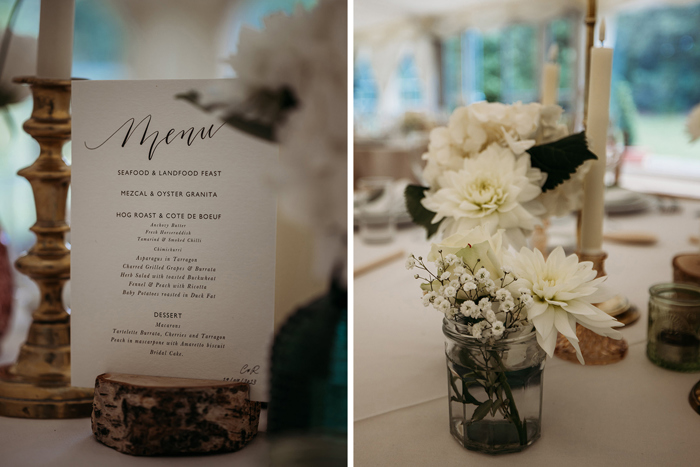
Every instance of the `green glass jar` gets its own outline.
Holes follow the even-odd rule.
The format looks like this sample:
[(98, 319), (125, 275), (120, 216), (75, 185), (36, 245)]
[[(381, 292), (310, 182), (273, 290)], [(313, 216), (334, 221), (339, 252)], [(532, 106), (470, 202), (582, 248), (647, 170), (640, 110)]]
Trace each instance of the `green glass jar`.
[(653, 285), (649, 290), (650, 296), (649, 302), (647, 356), (654, 363), (662, 367), (676, 371), (689, 372), (700, 371), (700, 287), (691, 284), (671, 283)]

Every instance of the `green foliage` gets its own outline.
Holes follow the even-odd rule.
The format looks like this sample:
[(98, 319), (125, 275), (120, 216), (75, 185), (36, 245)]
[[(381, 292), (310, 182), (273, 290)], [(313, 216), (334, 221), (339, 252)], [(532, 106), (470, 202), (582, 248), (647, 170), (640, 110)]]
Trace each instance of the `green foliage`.
[(642, 112), (668, 113), (677, 112), (684, 112), (700, 101), (700, 87), (697, 82), (700, 68), (700, 5), (684, 7), (664, 7), (621, 14), (618, 19), (614, 61), (615, 74), (630, 83), (637, 108)]
[(501, 35), (499, 32), (484, 35), (483, 40), (483, 84), (485, 97), (488, 102), (499, 102), (501, 98), (501, 62), (500, 58), (501, 42)]
[(505, 67), (510, 76), (508, 78), (511, 89), (515, 91), (530, 91), (538, 88), (536, 67), (538, 64), (538, 44), (535, 27), (528, 25), (514, 25), (503, 31), (507, 37), (507, 46), (505, 50)]
[(471, 422), (475, 422), (481, 420), (488, 414), (491, 409), (493, 401), (489, 399), (484, 402), (478, 406), (475, 410), (472, 415)]
[(633, 145), (636, 141), (636, 121), (638, 114), (636, 106), (634, 102), (632, 89), (630, 85), (627, 81), (618, 81), (613, 88), (613, 102), (617, 124), (623, 133), (624, 137), (624, 142), (626, 146)]
[(567, 113), (572, 111), (573, 101), (572, 102), (574, 92), (571, 88), (578, 71), (577, 66), (577, 47), (579, 47), (575, 33), (578, 19), (576, 15), (570, 15), (565, 17), (553, 20), (549, 26), (550, 43), (558, 46), (558, 55), (557, 62), (560, 66), (560, 71), (559, 86), (561, 90), (559, 98), (559, 103), (564, 108)]
[(425, 191), (430, 188), (416, 185), (408, 185), (405, 190), (404, 195), (407, 209), (412, 218), (413, 222), (418, 225), (423, 226), (427, 232), (427, 238), (429, 238), (436, 233), (442, 220), (440, 222), (433, 224), (432, 221), (436, 213), (433, 212), (425, 208), (420, 202), (425, 196)]
[(584, 161), (591, 159), (598, 159), (588, 148), (584, 131), (566, 137), (554, 142), (533, 147), (527, 151), (531, 157), (531, 162), (532, 166), (546, 172), (548, 176), (542, 190), (544, 192), (554, 188), (569, 178)]

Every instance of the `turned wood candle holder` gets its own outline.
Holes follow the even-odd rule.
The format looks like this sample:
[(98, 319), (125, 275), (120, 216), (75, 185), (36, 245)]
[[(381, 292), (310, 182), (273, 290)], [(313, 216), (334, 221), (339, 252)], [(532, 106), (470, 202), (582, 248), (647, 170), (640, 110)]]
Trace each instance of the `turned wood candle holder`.
[[(586, 365), (604, 365), (618, 362), (626, 356), (628, 349), (628, 344), (624, 338), (618, 340), (599, 335), (577, 323), (576, 328), (576, 335), (579, 340), (579, 345)], [(578, 363), (576, 352), (565, 336), (558, 334), (554, 355), (569, 362)], [(603, 252), (597, 255), (577, 254), (580, 261), (593, 261), (593, 267), (597, 272), (597, 277), (605, 276), (604, 264), (607, 254)], [(594, 305), (606, 312), (604, 304)]]
[(70, 316), (62, 304), (63, 285), (70, 279), (70, 251), (65, 242), (65, 234), (70, 230), (65, 218), (67, 196), (72, 172), (62, 159), (62, 147), (71, 138), (71, 122), (70, 109), (71, 81), (21, 76), (13, 81), (30, 85), (34, 101), (31, 118), (25, 122), (23, 127), (40, 145), (40, 155), (31, 166), (20, 170), (18, 174), (26, 178), (32, 187), (36, 209), (36, 223), (29, 229), (36, 234), (36, 241), (32, 248), (15, 262), (17, 270), (33, 279), (39, 287), (40, 303), (32, 315), (33, 321), (15, 364), (0, 367), (0, 415), (29, 418), (73, 418), (90, 416), (93, 393), (92, 388), (75, 388), (70, 385)]

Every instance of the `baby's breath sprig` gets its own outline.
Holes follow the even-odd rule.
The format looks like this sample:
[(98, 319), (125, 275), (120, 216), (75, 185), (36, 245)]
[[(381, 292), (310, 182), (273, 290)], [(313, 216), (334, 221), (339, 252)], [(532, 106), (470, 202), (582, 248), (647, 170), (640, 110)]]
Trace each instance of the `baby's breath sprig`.
[(508, 267), (503, 267), (497, 277), (492, 277), (492, 273), (482, 265), (480, 257), (470, 265), (462, 257), (452, 253), (444, 255), (442, 250), (438, 250), (439, 257), (433, 262), (437, 268), (436, 272), (431, 271), (420, 256), (409, 255), (406, 261), (406, 269), (418, 268), (428, 274), (415, 274), (414, 278), (422, 281), (421, 287), (423, 291), (422, 302), (425, 307), (431, 306), (442, 313), (449, 319), (466, 326), (468, 331), (473, 337), (485, 340), (505, 338), (511, 333), (522, 329), (528, 325), (525, 310), (531, 306), (533, 302), (530, 290), (523, 288), (512, 290), (517, 284), (517, 278)]

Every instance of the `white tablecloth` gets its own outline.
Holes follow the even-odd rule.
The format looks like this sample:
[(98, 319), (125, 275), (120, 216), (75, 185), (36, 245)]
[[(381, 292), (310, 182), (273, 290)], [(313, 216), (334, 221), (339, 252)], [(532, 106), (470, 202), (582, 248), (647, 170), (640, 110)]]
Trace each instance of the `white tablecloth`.
[[(415, 466), (518, 465), (617, 466), (698, 465), (700, 457), (700, 417), (688, 404), (688, 394), (700, 375), (677, 373), (657, 367), (645, 358), (648, 290), (651, 285), (672, 280), (671, 260), (676, 253), (696, 251), (688, 238), (698, 232), (700, 202), (681, 202), (682, 212), (664, 215), (655, 211), (642, 215), (608, 218), (605, 222), (606, 231), (643, 231), (657, 234), (661, 240), (654, 246), (635, 246), (607, 243), (603, 246), (609, 255), (605, 265), (610, 286), (628, 297), (641, 313), (641, 319), (622, 331), (630, 346), (628, 355), (622, 362), (607, 366), (582, 366), (557, 359), (548, 359), (545, 372), (542, 438), (521, 453), (495, 457), (465, 450), (449, 434), (444, 341), (441, 329), (441, 313), (421, 305), (418, 283), (405, 268), (402, 258), (355, 279), (354, 290), (354, 399), (355, 403), (354, 452), (356, 466)], [(410, 228), (399, 232), (396, 241), (388, 245), (368, 246), (355, 238), (355, 268), (398, 250), (424, 256), (429, 249), (422, 229)], [(572, 219), (568, 226), (555, 223), (552, 230), (558, 232), (569, 228), (573, 237)]]
[[(42, 420), (0, 417), (0, 467), (81, 467), (85, 466), (114, 467), (186, 467), (190, 466), (205, 467), (225, 466), (256, 467), (270, 465), (269, 457), (270, 443), (265, 433), (259, 433), (254, 440), (239, 452), (198, 456), (174, 457), (137, 457), (120, 453), (98, 442), (93, 436), (89, 418), (62, 420)], [(11, 332), (2, 343), (2, 353), (0, 357), (0, 364), (14, 363), (20, 346), (26, 339), (30, 318), (24, 309), (14, 314)], [(261, 419), (261, 429), (266, 423)]]

